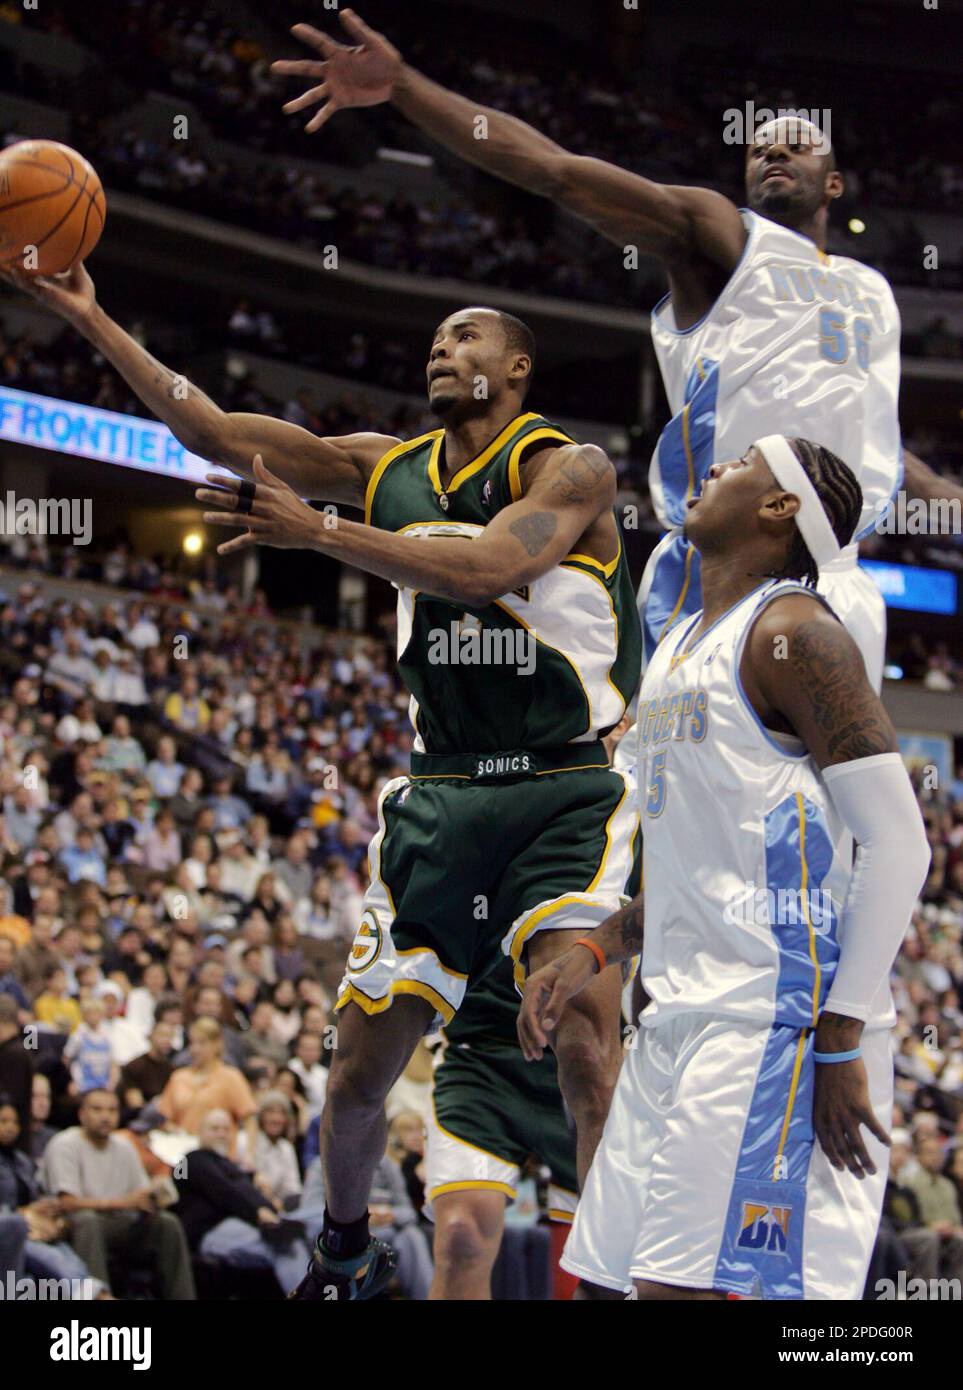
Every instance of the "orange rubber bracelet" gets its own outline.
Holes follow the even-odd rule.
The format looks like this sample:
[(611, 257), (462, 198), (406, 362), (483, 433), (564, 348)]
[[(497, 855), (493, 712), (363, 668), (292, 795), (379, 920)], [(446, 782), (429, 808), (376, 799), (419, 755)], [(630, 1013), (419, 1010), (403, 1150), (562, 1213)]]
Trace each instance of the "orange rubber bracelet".
[(598, 965), (598, 973), (601, 973), (607, 966), (607, 961), (604, 953), (598, 945), (588, 938), (580, 938), (575, 941), (574, 945), (580, 945), (587, 948), (594, 956)]

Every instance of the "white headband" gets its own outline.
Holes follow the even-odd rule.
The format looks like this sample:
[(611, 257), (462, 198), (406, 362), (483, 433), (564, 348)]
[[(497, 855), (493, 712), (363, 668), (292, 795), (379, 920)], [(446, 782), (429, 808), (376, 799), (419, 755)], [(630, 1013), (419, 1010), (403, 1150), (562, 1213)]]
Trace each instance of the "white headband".
[(754, 447), (762, 453), (771, 471), (779, 484), (798, 498), (800, 507), (794, 519), (813, 559), (819, 567), (840, 555), (841, 547), (833, 531), (820, 498), (808, 475), (784, 435), (771, 435), (755, 441)]

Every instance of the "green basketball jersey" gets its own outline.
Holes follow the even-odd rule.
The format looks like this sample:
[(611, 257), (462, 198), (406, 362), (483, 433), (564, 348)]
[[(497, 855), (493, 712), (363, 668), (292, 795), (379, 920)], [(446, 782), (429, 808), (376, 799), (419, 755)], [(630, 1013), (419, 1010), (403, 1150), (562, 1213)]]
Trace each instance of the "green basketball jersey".
[[(637, 688), (641, 669), (641, 628), (632, 584), (621, 541), (617, 557), (607, 565), (575, 552), (540, 579), (489, 604), (471, 609), (400, 586), (398, 605), (398, 667), (412, 694), (410, 709), (418, 752), (453, 754), (549, 749), (573, 742), (593, 742), (618, 723)], [(469, 545), (500, 510), (522, 497), (520, 468), (527, 454), (551, 443), (572, 444), (570, 437), (534, 412), (518, 416), (442, 488), (442, 428), (392, 448), (379, 462), (368, 484), (365, 521), (377, 527), (415, 537), (461, 537)]]

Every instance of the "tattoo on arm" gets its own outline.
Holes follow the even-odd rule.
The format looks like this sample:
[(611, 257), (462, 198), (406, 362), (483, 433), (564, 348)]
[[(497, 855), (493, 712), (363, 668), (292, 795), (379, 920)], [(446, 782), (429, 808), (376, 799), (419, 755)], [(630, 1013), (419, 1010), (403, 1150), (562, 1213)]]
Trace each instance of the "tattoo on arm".
[(608, 961), (612, 963), (628, 959), (640, 953), (643, 945), (644, 927), (644, 898), (640, 895), (605, 921), (592, 936), (603, 951)]
[(595, 446), (583, 446), (560, 466), (558, 475), (552, 487), (564, 504), (579, 504), (589, 498), (611, 465), (603, 452)]
[(893, 744), (891, 729), (877, 697), (869, 685), (864, 671), (842, 629), (824, 620), (812, 620), (797, 627), (790, 643), (790, 669), (807, 699), (814, 719), (825, 736), (829, 762), (848, 761), (891, 751)]
[(552, 512), (536, 512), (520, 518), (510, 524), (509, 530), (522, 544), (530, 557), (534, 558), (540, 554), (554, 537), (557, 527), (557, 518)]

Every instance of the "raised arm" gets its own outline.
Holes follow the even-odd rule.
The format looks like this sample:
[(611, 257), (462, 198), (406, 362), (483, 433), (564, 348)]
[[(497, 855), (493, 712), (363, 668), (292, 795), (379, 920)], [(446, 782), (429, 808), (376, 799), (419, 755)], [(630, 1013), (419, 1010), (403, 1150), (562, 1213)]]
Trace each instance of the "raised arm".
[(926, 501), (949, 502), (952, 508), (947, 510), (948, 531), (960, 534), (960, 509), (963, 504), (963, 486), (938, 473), (916, 456), (904, 450), (903, 458), (905, 487), (908, 494)]
[(663, 260), (670, 269), (703, 260), (728, 274), (741, 256), (746, 234), (737, 208), (723, 196), (707, 189), (660, 185), (601, 160), (573, 155), (517, 118), (458, 96), (411, 68), (384, 36), (369, 28), (351, 9), (339, 15), (354, 46), (341, 45), (308, 24), (294, 25), (292, 33), (319, 53), (322, 60), (280, 60), (271, 66), (280, 74), (316, 80), (314, 85), (284, 106), (287, 113), (322, 104), (305, 129), (316, 132), (338, 109), (392, 102), (412, 123), (456, 155), (532, 193), (550, 198), (620, 246), (632, 245)]
[(286, 548), (315, 549), (399, 585), (427, 592), (471, 608), (480, 608), (547, 573), (565, 557), (589, 527), (615, 504), (616, 472), (602, 450), (593, 445), (568, 445), (539, 452), (526, 463), (525, 496), (501, 510), (475, 539), (442, 536), (410, 537), (337, 518), (333, 520), (307, 507), (256, 458), (254, 468), (257, 490), (250, 514), (238, 508), (239, 485), (232, 480), (210, 476), (219, 489), (198, 489), (197, 500), (222, 510), (203, 513), (205, 523), (248, 530), (218, 547), (222, 554), (260, 544)]
[(97, 301), (93, 282), (81, 263), (63, 277), (32, 277), (16, 270), (2, 272), (5, 279), (66, 320), (117, 369), (146, 407), (167, 425), (182, 445), (191, 452), (225, 465), (248, 479), (255, 452), (302, 497), (362, 506), (368, 478), (382, 455), (399, 441), (392, 437), (369, 433), (322, 439), (294, 424), (265, 415), (225, 412), (185, 377), (164, 366), (108, 316)]

